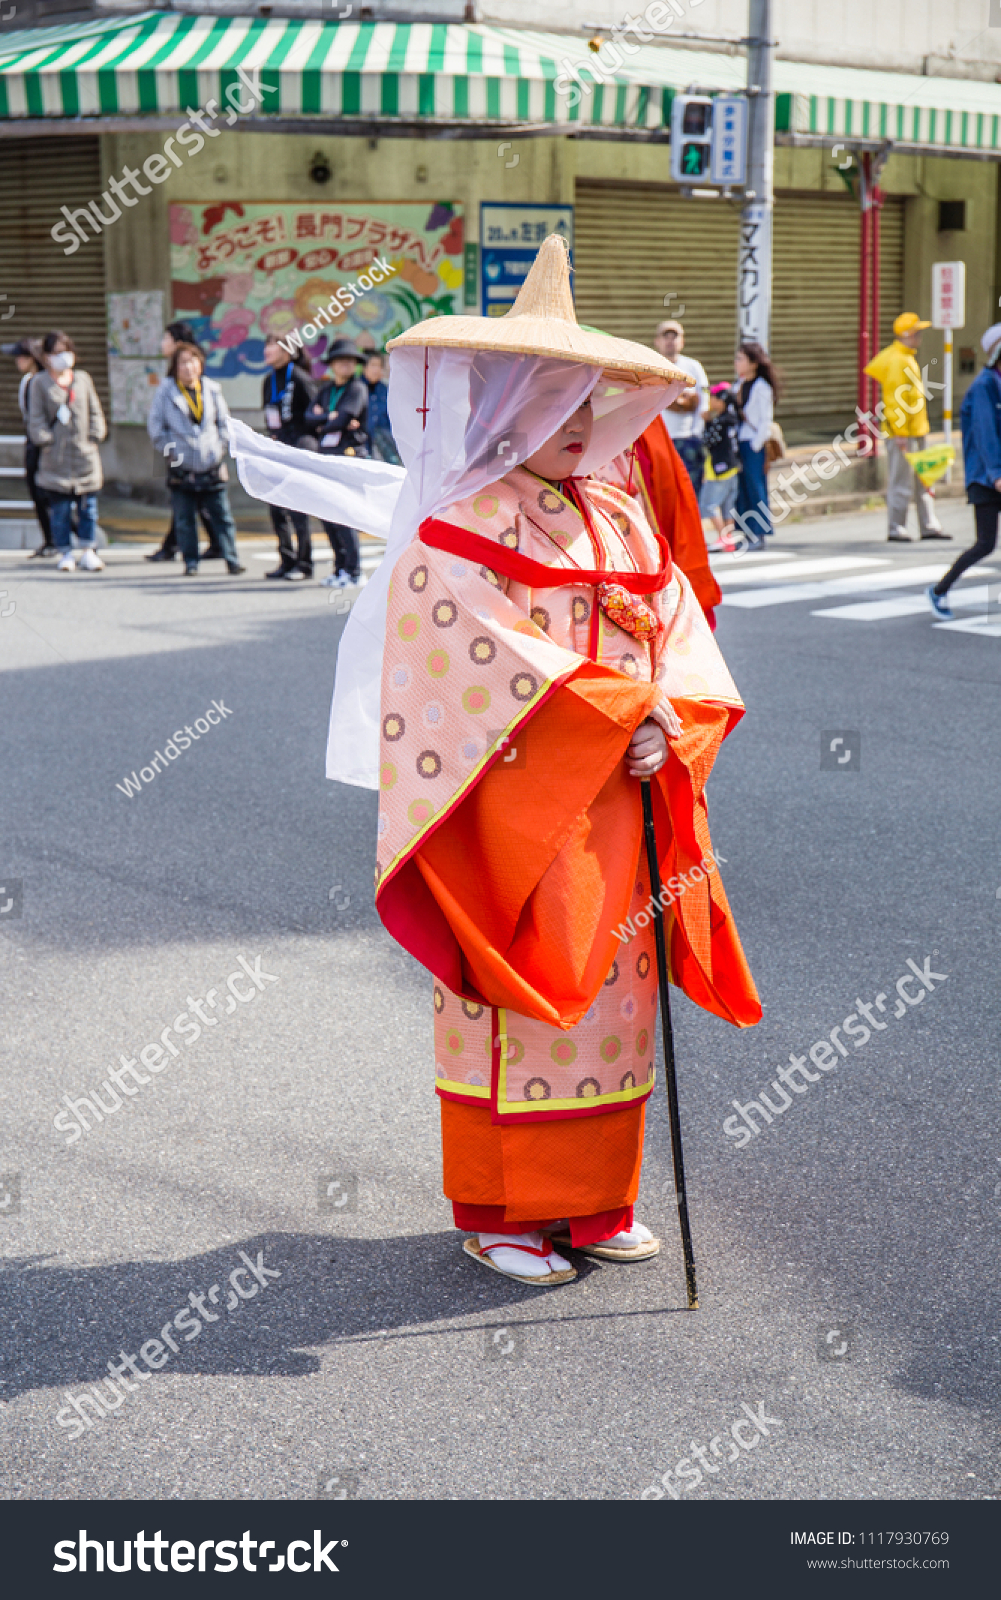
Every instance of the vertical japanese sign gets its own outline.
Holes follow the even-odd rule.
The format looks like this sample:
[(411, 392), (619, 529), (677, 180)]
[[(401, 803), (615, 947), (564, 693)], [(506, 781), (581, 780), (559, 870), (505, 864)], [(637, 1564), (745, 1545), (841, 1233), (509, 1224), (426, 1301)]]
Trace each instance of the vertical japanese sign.
[(718, 96), (713, 102), (713, 129), (710, 174), (711, 183), (725, 186), (744, 186), (746, 179), (747, 149), (747, 99), (743, 96)]
[(738, 275), (738, 314), (741, 341), (756, 341), (768, 350), (770, 313), (772, 244), (772, 205), (751, 203), (743, 207), (741, 220)]
[[(462, 311), (464, 230), (461, 208), (448, 202), (342, 203), (313, 205), (224, 202), (170, 206), (173, 317), (190, 321), (207, 354), (207, 373), (221, 382), (230, 407), (247, 410), (259, 408), (266, 337), (284, 337), (310, 327), (304, 345), (317, 377), (324, 371), (324, 355), (332, 337), (347, 337), (364, 346), (381, 349), (392, 338), (426, 317)], [(313, 325), (312, 316), (343, 286), (356, 282), (376, 260), (388, 260), (393, 274), (328, 321)]]
[(932, 269), (932, 324), (937, 329), (946, 330), (959, 329), (965, 327), (965, 262), (934, 262)]
[(573, 206), (559, 207), (543, 204), (496, 203), (483, 202), (481, 206), (481, 315), (500, 316), (509, 311), (544, 239), (552, 233), (561, 234), (573, 251)]

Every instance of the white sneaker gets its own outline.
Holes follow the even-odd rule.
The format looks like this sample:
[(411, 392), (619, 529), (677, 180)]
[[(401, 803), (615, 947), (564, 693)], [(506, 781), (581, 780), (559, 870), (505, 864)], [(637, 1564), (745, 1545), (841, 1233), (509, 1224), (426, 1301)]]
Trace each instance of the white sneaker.
[(352, 581), (348, 575), (342, 571), (338, 571), (327, 576), (320, 580), (320, 586), (332, 588), (343, 588), (351, 585)]
[(904, 527), (900, 525), (896, 525), (891, 527), (888, 533), (888, 539), (892, 542), (915, 542), (914, 536)]
[(79, 558), (79, 567), (86, 571), (99, 571), (104, 570), (105, 564), (97, 554), (93, 547), (85, 547)]
[(75, 570), (76, 564), (76, 554), (71, 548), (66, 550), (57, 563), (56, 571), (71, 571)]

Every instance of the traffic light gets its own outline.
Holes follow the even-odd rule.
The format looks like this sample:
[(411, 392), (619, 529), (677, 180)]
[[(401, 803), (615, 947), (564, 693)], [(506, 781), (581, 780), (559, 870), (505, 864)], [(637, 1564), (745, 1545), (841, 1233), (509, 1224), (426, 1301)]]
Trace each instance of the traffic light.
[(704, 180), (710, 168), (713, 126), (713, 103), (710, 97), (677, 95), (672, 106), (671, 143), (671, 175), (676, 182), (687, 185)]

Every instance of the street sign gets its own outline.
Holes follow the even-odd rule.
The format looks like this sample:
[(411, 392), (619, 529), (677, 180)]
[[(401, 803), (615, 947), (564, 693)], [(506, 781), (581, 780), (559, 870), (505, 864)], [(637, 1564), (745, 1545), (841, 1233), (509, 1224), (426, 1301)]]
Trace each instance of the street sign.
[(746, 183), (748, 104), (746, 96), (716, 96), (713, 106), (710, 178), (712, 183), (727, 186), (744, 187)]
[(932, 268), (932, 322), (935, 329), (948, 330), (963, 328), (965, 324), (965, 262), (936, 262)]
[(480, 227), (480, 310), (482, 315), (493, 317), (505, 315), (511, 308), (544, 239), (554, 231), (565, 238), (572, 252), (574, 207), (525, 202), (481, 202)]
[(671, 176), (676, 182), (687, 185), (705, 179), (709, 171), (713, 130), (713, 100), (706, 96), (690, 96), (676, 95), (672, 105), (671, 144)]

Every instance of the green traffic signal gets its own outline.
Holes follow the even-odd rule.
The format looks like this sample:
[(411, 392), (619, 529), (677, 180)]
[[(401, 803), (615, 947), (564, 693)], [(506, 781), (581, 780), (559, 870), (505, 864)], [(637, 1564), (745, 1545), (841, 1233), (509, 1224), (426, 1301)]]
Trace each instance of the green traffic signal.
[(702, 144), (689, 143), (684, 146), (682, 154), (682, 171), (687, 176), (701, 176), (707, 168), (709, 152), (708, 147)]

